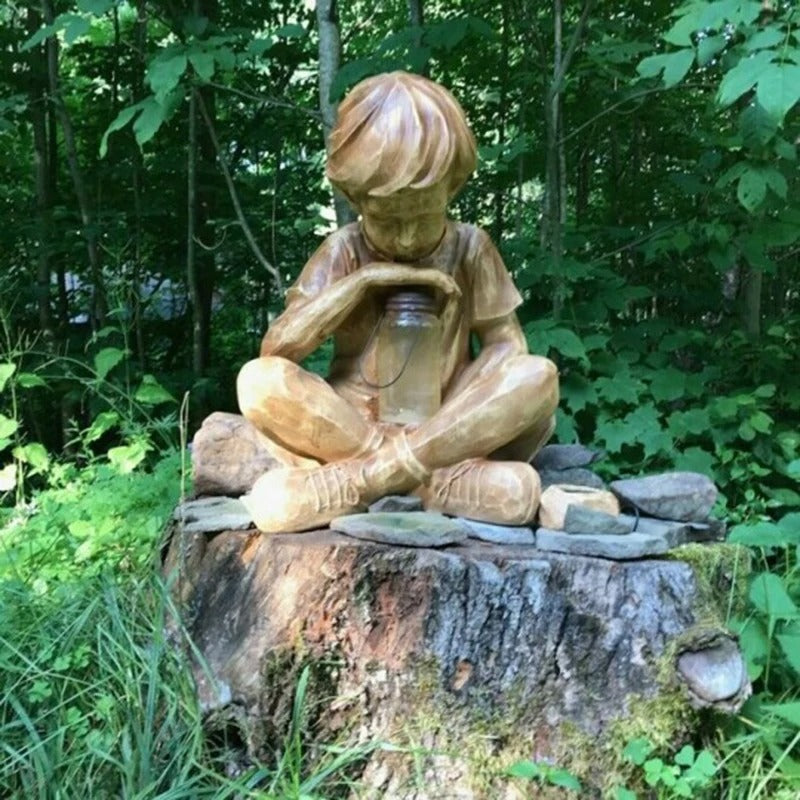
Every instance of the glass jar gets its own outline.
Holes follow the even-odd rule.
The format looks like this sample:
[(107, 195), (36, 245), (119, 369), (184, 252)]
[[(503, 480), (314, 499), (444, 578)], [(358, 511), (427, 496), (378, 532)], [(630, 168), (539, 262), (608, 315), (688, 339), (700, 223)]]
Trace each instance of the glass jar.
[(418, 424), (428, 419), (441, 407), (441, 326), (434, 297), (423, 288), (412, 287), (398, 292), (389, 297), (379, 333), (378, 348), (379, 419), (385, 422)]

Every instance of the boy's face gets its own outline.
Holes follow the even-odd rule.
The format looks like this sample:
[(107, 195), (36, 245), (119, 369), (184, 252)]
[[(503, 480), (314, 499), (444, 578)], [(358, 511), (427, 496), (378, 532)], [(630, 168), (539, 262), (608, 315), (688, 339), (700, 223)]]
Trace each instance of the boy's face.
[(446, 220), (447, 192), (443, 184), (423, 189), (407, 189), (385, 197), (368, 197), (359, 202), (365, 234), (370, 243), (384, 255), (399, 262), (412, 262), (429, 254), (437, 247), (444, 233)]

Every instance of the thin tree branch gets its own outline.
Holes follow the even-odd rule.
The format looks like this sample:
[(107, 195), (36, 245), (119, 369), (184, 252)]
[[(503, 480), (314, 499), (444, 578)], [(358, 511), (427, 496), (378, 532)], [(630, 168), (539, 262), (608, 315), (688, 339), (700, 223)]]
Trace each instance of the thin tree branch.
[(198, 106), (206, 126), (217, 156), (236, 215), (245, 237), (255, 257), (262, 266), (274, 278), (279, 294), (283, 294), (283, 284), (279, 270), (266, 259), (258, 245), (246, 219), (234, 184), (231, 176), (227, 161), (218, 139), (215, 128), (209, 114), (202, 95), (193, 86), (192, 93), (196, 98)]
[(567, 48), (562, 57), (554, 75), (550, 90), (552, 94), (558, 94), (561, 90), (564, 79), (573, 57), (584, 31), (589, 15), (594, 4), (594, 0), (585, 0), (583, 9), (580, 17), (573, 31)]

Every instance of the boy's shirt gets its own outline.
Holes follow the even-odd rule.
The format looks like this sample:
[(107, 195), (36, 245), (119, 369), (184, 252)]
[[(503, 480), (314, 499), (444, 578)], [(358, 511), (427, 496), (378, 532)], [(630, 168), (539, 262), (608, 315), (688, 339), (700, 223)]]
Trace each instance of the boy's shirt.
[[(444, 397), (451, 382), (470, 361), (470, 333), (478, 324), (509, 315), (522, 303), (522, 299), (490, 237), (481, 228), (449, 220), (442, 241), (432, 253), (416, 262), (417, 266), (438, 269), (452, 276), (461, 290), (461, 297), (450, 303), (442, 318), (442, 393)], [(334, 334), (334, 354), (328, 380), (338, 392), (357, 405), (366, 405), (372, 415), (378, 390), (368, 385), (377, 383), (376, 354), (378, 336), (376, 328), (383, 314), (386, 293), (378, 291), (365, 298)], [(304, 267), (298, 279), (287, 293), (287, 311), (296, 303), (303, 303), (319, 295), (338, 280), (372, 262), (387, 261), (386, 257), (370, 249), (358, 222), (343, 227), (328, 236)]]

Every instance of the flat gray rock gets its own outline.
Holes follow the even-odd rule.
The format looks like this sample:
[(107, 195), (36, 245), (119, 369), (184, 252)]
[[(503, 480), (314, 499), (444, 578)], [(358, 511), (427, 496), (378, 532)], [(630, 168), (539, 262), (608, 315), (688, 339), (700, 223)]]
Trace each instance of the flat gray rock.
[(687, 526), (689, 530), (688, 536), (688, 540), (692, 542), (703, 542), (720, 541), (724, 540), (727, 530), (727, 526), (724, 521), (712, 518), (710, 518), (702, 522), (689, 522)]
[(458, 517), (453, 520), (466, 530), (468, 537), (496, 544), (511, 545), (534, 545), (535, 537), (532, 529), (528, 527), (503, 526), (465, 518)]
[(619, 480), (610, 483), (610, 488), (619, 497), (623, 504), (635, 507), (647, 514), (664, 519), (701, 521), (707, 519), (717, 496), (717, 490), (714, 484), (707, 476), (692, 472), (673, 472), (645, 477)]
[(583, 467), (603, 458), (606, 454), (602, 451), (596, 451), (579, 444), (566, 445), (562, 444), (546, 445), (534, 458), (531, 463), (538, 470), (564, 470), (577, 467)]
[[(543, 528), (536, 530), (536, 547), (541, 550), (565, 553), (575, 555), (593, 556), (617, 560), (628, 560), (663, 554), (686, 541), (687, 535), (687, 526), (683, 523), (642, 518), (638, 521), (637, 530), (624, 535), (571, 533)], [(622, 519), (634, 519), (621, 514)]]
[(565, 532), (573, 534), (626, 535), (632, 532), (636, 520), (627, 516), (615, 515), (576, 504), (567, 507), (564, 524)]
[(206, 533), (233, 530), (243, 530), (254, 526), (252, 517), (240, 500), (234, 498), (222, 496), (216, 496), (190, 500), (178, 505), (173, 514), (174, 519), (183, 525), (183, 530), (188, 533)]
[(384, 512), (348, 515), (334, 519), (330, 524), (331, 529), (355, 538), (387, 544), (416, 547), (439, 547), (464, 542), (467, 538), (467, 532), (454, 520), (440, 514), (416, 511), (418, 512)]
[(605, 483), (600, 477), (590, 470), (580, 467), (575, 467), (562, 470), (557, 470), (547, 469), (539, 470), (539, 474), (543, 490), (549, 486), (555, 484), (565, 484), (583, 486), (600, 489), (606, 489)]
[(410, 512), (423, 511), (423, 503), (421, 498), (413, 495), (388, 495), (380, 499), (369, 505), (368, 510), (369, 513), (397, 512)]

